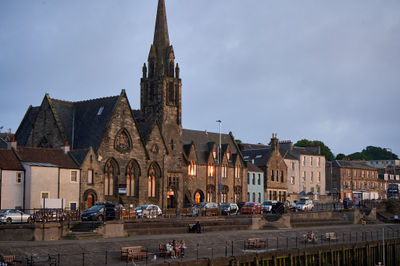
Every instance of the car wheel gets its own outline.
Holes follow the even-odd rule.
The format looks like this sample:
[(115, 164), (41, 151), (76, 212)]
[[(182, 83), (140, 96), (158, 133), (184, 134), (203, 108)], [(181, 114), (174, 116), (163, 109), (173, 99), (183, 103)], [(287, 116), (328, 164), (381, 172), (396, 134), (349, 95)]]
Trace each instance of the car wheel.
[(43, 224), (44, 223), (47, 223), (48, 221), (48, 219), (45, 215), (42, 219)]
[(6, 221), (7, 224), (11, 224), (12, 223), (12, 219), (11, 218), (7, 218)]
[(34, 221), (30, 216), (27, 220), (27, 223), (33, 223)]
[(97, 217), (97, 221), (101, 221), (100, 222), (104, 220), (103, 216), (101, 215)]

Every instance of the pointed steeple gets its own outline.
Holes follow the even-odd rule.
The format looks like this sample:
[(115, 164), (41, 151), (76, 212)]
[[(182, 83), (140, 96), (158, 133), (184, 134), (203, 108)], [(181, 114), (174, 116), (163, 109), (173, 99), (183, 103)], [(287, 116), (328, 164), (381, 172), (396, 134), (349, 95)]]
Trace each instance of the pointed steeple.
[(159, 48), (164, 49), (168, 47), (169, 47), (170, 43), (169, 42), (169, 38), (167, 22), (165, 3), (165, 0), (159, 0), (158, 3), (157, 15), (156, 20), (154, 37), (153, 44), (156, 48), (161, 49)]

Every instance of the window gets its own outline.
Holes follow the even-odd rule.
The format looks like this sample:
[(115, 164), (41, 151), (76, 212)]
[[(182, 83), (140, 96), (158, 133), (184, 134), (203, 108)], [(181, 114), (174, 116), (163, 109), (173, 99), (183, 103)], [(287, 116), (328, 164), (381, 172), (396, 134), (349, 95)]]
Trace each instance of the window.
[(71, 182), (77, 182), (77, 171), (71, 171)]
[(312, 167), (313, 163), (313, 157), (311, 157), (310, 160), (310, 164)]
[(100, 116), (102, 113), (104, 109), (104, 106), (101, 106), (98, 111), (97, 115)]
[(197, 167), (196, 162), (193, 161), (192, 160), (188, 166), (188, 175), (191, 176), (196, 176), (197, 174)]
[(311, 173), (311, 183), (315, 182), (314, 181), (314, 176), (312, 171)]
[(304, 167), (306, 164), (306, 156), (303, 156), (302, 159), (302, 163)]
[(157, 197), (156, 196), (156, 192), (155, 190), (156, 184), (156, 170), (154, 166), (155, 165), (152, 165), (149, 171), (148, 182), (148, 197), (153, 198)]
[(17, 184), (21, 184), (22, 182), (22, 173), (17, 173), (16, 176), (16, 182)]
[(128, 165), (126, 171), (126, 195), (129, 196), (135, 196), (135, 176), (137, 177), (139, 174), (139, 168), (136, 162), (135, 161), (131, 161)]
[(258, 185), (261, 185), (261, 175), (259, 172), (258, 177)]
[(361, 175), (363, 178), (365, 174), (364, 171), (361, 171)]
[(227, 160), (230, 161), (231, 157), (231, 153), (229, 152), (227, 152)]
[(291, 184), (294, 185), (295, 183), (295, 177), (293, 176), (291, 176)]
[(208, 166), (208, 176), (210, 177), (214, 176), (215, 168), (214, 170), (214, 165), (210, 164)]
[(247, 201), (250, 201), (250, 194), (251, 193), (247, 192)]
[(250, 184), (250, 173), (248, 173), (247, 176), (247, 184)]
[(241, 166), (237, 165), (235, 167), (235, 173), (234, 174), (235, 178), (240, 178), (240, 167)]
[(321, 180), (321, 172), (318, 172), (318, 181), (320, 184)]
[(274, 170), (271, 170), (271, 181), (274, 181)]
[(222, 165), (221, 168), (221, 174), (222, 178), (226, 178), (227, 176), (227, 169), (226, 165)]
[(105, 194), (106, 196), (111, 195), (113, 195), (113, 189), (114, 169), (115, 171), (113, 164), (112, 165), (111, 161), (108, 161), (105, 167)]
[(252, 184), (255, 185), (255, 173), (253, 173), (252, 176), (253, 176), (252, 180)]
[(94, 183), (93, 180), (93, 170), (89, 169), (88, 172), (88, 184), (93, 184)]
[(284, 183), (284, 173), (285, 172), (281, 171), (281, 182)]
[(346, 170), (347, 172), (348, 177), (350, 177), (350, 170), (348, 169)]
[(293, 162), (291, 163), (292, 167), (292, 170), (295, 170), (295, 163)]
[(321, 158), (319, 156), (318, 161), (318, 167), (322, 166), (321, 165)]
[(272, 197), (272, 191), (269, 191), (269, 200), (270, 200), (274, 199)]
[(50, 197), (50, 193), (48, 192), (41, 192), (41, 198), (44, 199), (48, 199)]
[(256, 200), (256, 195), (254, 191), (252, 194), (252, 201), (255, 202)]
[(213, 154), (213, 158), (216, 159), (217, 155), (216, 151), (214, 149)]
[(261, 203), (261, 193), (259, 191), (258, 196), (258, 202)]

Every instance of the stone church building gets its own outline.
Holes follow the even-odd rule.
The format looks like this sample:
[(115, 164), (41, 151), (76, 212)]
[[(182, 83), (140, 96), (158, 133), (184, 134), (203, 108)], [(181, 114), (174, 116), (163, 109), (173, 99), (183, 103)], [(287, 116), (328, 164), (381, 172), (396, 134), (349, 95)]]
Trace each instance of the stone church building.
[(219, 134), (182, 129), (182, 85), (179, 66), (175, 62), (174, 47), (170, 44), (166, 17), (165, 0), (159, 0), (156, 21), (154, 37), (148, 57), (148, 62), (143, 65), (140, 90), (140, 110), (132, 110), (125, 91), (116, 96), (73, 102), (55, 99), (46, 94), (40, 106), (29, 107), (16, 133), (16, 141), (21, 146), (59, 148), (70, 149), (70, 153), (80, 166), (81, 170), (80, 199), (80, 208), (85, 209), (98, 202), (107, 201), (122, 203), (126, 206), (137, 206), (143, 204), (156, 204), (163, 208), (181, 208), (187, 204), (204, 201), (225, 202), (244, 202), (248, 184), (244, 180), (247, 175), (246, 164), (232, 134), (222, 134), (219, 146)]

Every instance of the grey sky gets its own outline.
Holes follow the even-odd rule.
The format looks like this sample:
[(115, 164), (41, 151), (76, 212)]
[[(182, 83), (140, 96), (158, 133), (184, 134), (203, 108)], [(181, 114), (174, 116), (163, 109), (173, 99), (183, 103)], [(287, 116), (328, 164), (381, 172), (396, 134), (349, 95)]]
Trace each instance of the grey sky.
[[(170, 39), (175, 51), (176, 61), (180, 64), (183, 84), (183, 127), (191, 129), (218, 131), (217, 119), (223, 120), (223, 132), (232, 131), (235, 137), (245, 142), (268, 143), (272, 133), (277, 132), (279, 138), (296, 141), (303, 138), (323, 140), (336, 154), (360, 151), (368, 145), (392, 148), (400, 156), (400, 120), (399, 116), (400, 84), (400, 0), (279, 1), (265, 0), (166, 0)], [(46, 92), (53, 98), (75, 101), (115, 95), (126, 89), (132, 107), (138, 109), (140, 105), (139, 90), (141, 68), (147, 57), (153, 37), (157, 0), (0, 0), (0, 126), (16, 130), (29, 105), (39, 106)]]

